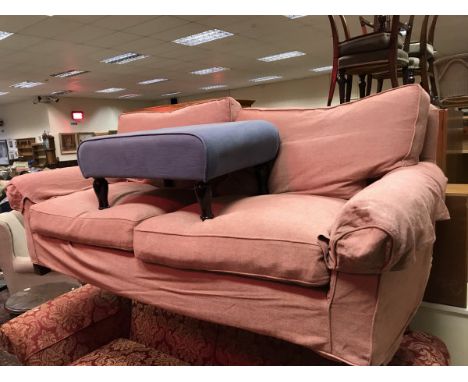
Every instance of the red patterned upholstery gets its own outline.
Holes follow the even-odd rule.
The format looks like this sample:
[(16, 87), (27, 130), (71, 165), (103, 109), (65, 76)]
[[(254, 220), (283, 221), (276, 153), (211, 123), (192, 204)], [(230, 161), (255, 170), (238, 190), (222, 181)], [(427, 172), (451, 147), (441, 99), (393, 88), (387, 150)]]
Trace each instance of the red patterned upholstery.
[(28, 365), (66, 365), (78, 358), (118, 337), (128, 337), (130, 308), (129, 301), (90, 285), (86, 285), (43, 304), (7, 322), (0, 327), (0, 346), (17, 356), (21, 363)]
[(75, 361), (72, 365), (85, 366), (187, 366), (188, 364), (166, 354), (156, 350), (126, 339), (119, 338)]
[[(121, 298), (90, 285), (86, 285), (46, 303), (0, 326), (0, 347), (17, 356), (20, 362), (27, 365), (195, 365), (339, 365), (305, 348), (280, 340), (231, 327), (214, 324), (176, 314), (145, 304)], [(450, 359), (446, 346), (437, 338), (427, 334), (411, 331), (405, 334), (402, 344), (390, 365), (449, 365)]]
[(450, 356), (447, 347), (441, 340), (436, 337), (426, 333), (409, 331), (404, 336), (399, 349), (389, 365), (402, 366), (450, 366)]

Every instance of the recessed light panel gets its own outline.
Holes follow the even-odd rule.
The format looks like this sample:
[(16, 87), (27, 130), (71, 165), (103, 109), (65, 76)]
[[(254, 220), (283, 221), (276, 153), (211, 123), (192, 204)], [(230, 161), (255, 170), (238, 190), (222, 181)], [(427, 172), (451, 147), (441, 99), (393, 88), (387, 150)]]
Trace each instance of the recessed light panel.
[(187, 36), (173, 41), (175, 43), (184, 45), (189, 46), (194, 46), (224, 38), (234, 35), (232, 33), (217, 29), (213, 29), (196, 34)]
[(31, 88), (42, 85), (44, 84), (41, 82), (35, 82), (25, 81), (23, 82), (17, 83), (10, 86), (10, 87), (17, 88)]
[(160, 96), (173, 96), (181, 94), (181, 92), (172, 92), (174, 93), (169, 93), (163, 94)]
[(2, 96), (10, 93), (8, 92), (0, 92), (0, 96)]
[(295, 19), (300, 18), (306, 16), (304, 15), (286, 15), (284, 16), (290, 19)]
[(53, 74), (52, 73), (51, 77), (60, 78), (64, 78), (76, 76), (82, 74), (87, 73), (90, 71), (78, 70), (73, 70), (75, 69), (59, 73)]
[(3, 31), (0, 31), (0, 40), (6, 39), (7, 38), (14, 34), (14, 33), (7, 32)]
[(202, 90), (208, 90), (219, 89), (227, 87), (227, 85), (213, 85), (209, 86), (199, 88)]
[(275, 61), (282, 60), (305, 55), (305, 53), (304, 52), (296, 51), (292, 51), (290, 52), (286, 52), (274, 55), (263, 57), (258, 59), (258, 60), (266, 62), (270, 62)]
[(102, 60), (99, 62), (110, 64), (125, 64), (134, 61), (146, 58), (149, 56), (141, 54), (132, 52), (128, 52), (123, 54), (108, 58)]
[(49, 94), (51, 95), (55, 95), (55, 96), (68, 94), (73, 92), (71, 91), (73, 90), (63, 90), (59, 91), (55, 91)]
[(138, 83), (138, 84), (143, 85), (153, 84), (156, 83), (166, 81), (168, 80), (164, 78), (154, 78), (156, 79), (147, 80), (139, 82)]
[(200, 75), (205, 75), (219, 72), (229, 70), (229, 68), (221, 67), (210, 67), (212, 68), (208, 68), (195, 71), (191, 72), (191, 74)]
[(282, 77), (283, 76), (279, 76), (275, 75), (276, 76), (268, 76), (262, 77), (251, 79), (248, 81), (255, 82), (261, 82), (273, 80), (277, 79), (281, 79)]
[(127, 99), (132, 98), (133, 98), (141, 96), (141, 94), (124, 94), (126, 95), (122, 95), (117, 98)]
[(119, 92), (125, 90), (125, 88), (106, 88), (108, 89), (104, 89), (96, 91), (98, 93), (110, 93)]
[(323, 67), (319, 67), (311, 69), (309, 70), (311, 71), (320, 73), (321, 72), (327, 72), (331, 71), (333, 67), (331, 66), (325, 66)]

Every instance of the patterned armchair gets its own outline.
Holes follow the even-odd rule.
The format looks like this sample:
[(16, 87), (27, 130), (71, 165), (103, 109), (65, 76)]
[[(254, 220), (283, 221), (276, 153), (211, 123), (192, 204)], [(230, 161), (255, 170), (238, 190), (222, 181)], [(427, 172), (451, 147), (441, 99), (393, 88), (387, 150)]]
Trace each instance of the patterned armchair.
[[(210, 323), (168, 312), (149, 305), (119, 297), (91, 285), (86, 285), (46, 303), (0, 326), (0, 347), (17, 357), (22, 364), (29, 365), (208, 365), (338, 365), (307, 349), (287, 342), (234, 328)], [(446, 347), (440, 340), (422, 333), (409, 332), (405, 335), (403, 343), (391, 364), (396, 365), (449, 365), (449, 357)]]

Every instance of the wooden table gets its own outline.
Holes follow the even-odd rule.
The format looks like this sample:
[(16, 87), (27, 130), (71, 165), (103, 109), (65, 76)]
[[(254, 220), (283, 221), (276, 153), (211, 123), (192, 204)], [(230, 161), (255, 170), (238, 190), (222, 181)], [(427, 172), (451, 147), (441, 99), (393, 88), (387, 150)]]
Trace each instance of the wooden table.
[(5, 310), (14, 315), (19, 315), (44, 303), (52, 299), (70, 291), (80, 286), (81, 285), (68, 282), (59, 282), (55, 283), (48, 283), (27, 288), (10, 296), (5, 303)]

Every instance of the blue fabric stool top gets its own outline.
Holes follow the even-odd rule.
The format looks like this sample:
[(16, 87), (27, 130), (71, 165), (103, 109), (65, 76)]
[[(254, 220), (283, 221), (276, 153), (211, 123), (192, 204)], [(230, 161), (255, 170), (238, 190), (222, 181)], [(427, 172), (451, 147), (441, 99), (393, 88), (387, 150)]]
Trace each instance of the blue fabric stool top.
[(177, 180), (193, 180), (198, 182), (195, 191), (202, 207), (202, 219), (212, 217), (210, 205), (211, 192), (209, 182), (218, 177), (248, 167), (258, 166), (262, 186), (260, 192), (266, 193), (266, 177), (264, 165), (273, 160), (277, 154), (280, 142), (278, 131), (274, 125), (266, 121), (257, 120), (238, 122), (218, 123), (161, 129), (124, 134), (95, 137), (82, 142), (78, 149), (78, 161), (83, 177), (95, 177), (95, 190), (98, 196), (100, 208), (107, 208), (107, 183), (104, 178), (109, 177), (139, 178)]

